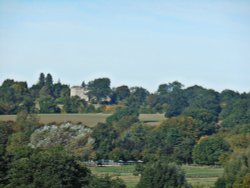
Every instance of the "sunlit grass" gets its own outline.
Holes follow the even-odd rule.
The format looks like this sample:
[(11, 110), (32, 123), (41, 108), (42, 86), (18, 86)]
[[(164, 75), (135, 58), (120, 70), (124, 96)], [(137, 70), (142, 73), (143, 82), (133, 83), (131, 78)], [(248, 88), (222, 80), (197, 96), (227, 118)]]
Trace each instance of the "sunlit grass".
[[(187, 180), (190, 184), (195, 185), (200, 185), (201, 187), (208, 188), (213, 186), (217, 179), (221, 176), (223, 172), (223, 168), (219, 167), (205, 166), (201, 166), (183, 165), (182, 168), (185, 171)], [(135, 166), (136, 165), (125, 165), (123, 166), (99, 167), (92, 167), (90, 168), (92, 172), (93, 173), (97, 175), (103, 175), (107, 174), (113, 177), (117, 177), (121, 178), (125, 182), (128, 187), (128, 188), (132, 188), (135, 187), (138, 182), (139, 182), (140, 178), (139, 176), (134, 176), (133, 173)]]

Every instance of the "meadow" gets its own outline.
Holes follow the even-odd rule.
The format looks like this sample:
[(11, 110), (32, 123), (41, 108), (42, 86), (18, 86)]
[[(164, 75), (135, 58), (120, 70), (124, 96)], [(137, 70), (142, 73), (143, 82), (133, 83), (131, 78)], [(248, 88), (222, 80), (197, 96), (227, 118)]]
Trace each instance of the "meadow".
[[(106, 118), (110, 116), (112, 114), (100, 113), (88, 113), (84, 114), (38, 114), (39, 119), (41, 123), (46, 124), (54, 122), (57, 123), (61, 123), (68, 122), (77, 123), (81, 122), (83, 124), (89, 126), (87, 127), (92, 127), (96, 126), (98, 122), (103, 123), (101, 122), (105, 122)], [(162, 114), (140, 114), (139, 119), (149, 125), (154, 125), (158, 124), (163, 120), (165, 119), (164, 115)], [(16, 115), (0, 115), (0, 121), (15, 121), (16, 119)]]
[[(217, 178), (221, 176), (223, 172), (223, 168), (210, 166), (199, 166), (187, 165), (183, 165), (182, 168), (185, 172), (186, 173), (187, 181), (194, 186), (200, 186), (198, 187), (208, 188), (212, 187), (217, 179)], [(99, 167), (92, 167), (90, 168), (92, 172), (93, 173), (100, 176), (103, 175), (107, 174), (114, 178), (118, 177), (124, 180), (128, 188), (134, 188), (139, 181), (140, 177), (141, 176), (134, 176), (133, 173), (135, 166), (136, 165), (123, 165), (125, 166)]]

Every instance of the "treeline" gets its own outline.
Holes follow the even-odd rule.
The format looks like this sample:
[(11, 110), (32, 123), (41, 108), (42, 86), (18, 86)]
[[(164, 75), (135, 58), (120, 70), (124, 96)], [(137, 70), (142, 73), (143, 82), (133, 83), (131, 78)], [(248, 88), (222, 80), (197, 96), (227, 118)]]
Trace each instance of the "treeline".
[[(40, 169), (33, 163), (38, 157), (42, 160), (37, 162), (41, 166), (48, 163), (40, 155), (51, 157), (55, 154), (48, 153), (51, 148), (55, 152), (54, 148), (60, 148), (60, 152), (64, 152), (74, 158), (68, 169), (81, 170), (77, 163), (82, 161), (103, 159), (122, 160), (142, 160), (149, 165), (145, 168), (137, 167), (142, 177), (138, 187), (149, 187), (156, 186), (153, 182), (160, 178), (161, 173), (150, 174), (157, 168), (169, 169), (177, 174), (176, 177), (182, 177), (182, 185), (188, 186), (183, 178), (182, 173), (175, 164), (223, 165), (225, 169), (224, 175), (216, 182), (216, 187), (247, 187), (250, 182), (250, 154), (249, 150), (250, 140), (250, 93), (240, 93), (230, 90), (225, 90), (220, 93), (210, 89), (206, 89), (200, 86), (194, 86), (186, 88), (180, 83), (176, 82), (160, 85), (156, 93), (150, 93), (145, 88), (122, 86), (115, 88), (110, 88), (110, 80), (106, 78), (101, 78), (82, 84), (88, 90), (89, 102), (75, 96), (70, 98), (70, 89), (68, 85), (64, 85), (59, 82), (54, 84), (50, 73), (46, 77), (41, 73), (38, 83), (29, 88), (25, 82), (17, 82), (13, 80), (5, 80), (0, 88), (0, 114), (18, 114), (16, 122), (0, 122), (0, 129), (1, 137), (0, 178), (5, 185), (14, 187), (23, 185), (25, 181), (38, 182), (46, 182), (47, 180), (34, 180), (33, 173), (45, 173), (38, 176), (47, 178), (46, 171), (26, 171), (26, 169)], [(45, 126), (38, 123), (35, 115), (29, 115), (29, 113), (56, 113), (65, 112), (72, 113), (95, 112), (106, 112), (109, 107), (113, 113), (104, 123), (100, 123), (92, 129), (79, 125), (63, 125)], [(149, 126), (138, 120), (139, 113), (164, 113), (167, 119), (157, 126)], [(92, 177), (87, 181), (106, 181), (105, 178), (99, 179), (90, 174), (86, 177)], [(121, 181), (117, 181), (118, 187), (123, 185)], [(54, 177), (58, 181), (63, 178)], [(30, 187), (38, 187), (39, 183)], [(63, 165), (58, 161), (57, 166)], [(156, 163), (153, 161), (165, 161)], [(32, 174), (25, 176), (20, 174)], [(106, 180), (112, 183), (112, 179)], [(52, 164), (51, 170), (55, 169)], [(20, 181), (22, 183), (12, 184)], [(167, 178), (172, 177), (171, 173)]]
[[(30, 113), (73, 113), (96, 112), (103, 112), (107, 111), (114, 112), (117, 106), (127, 106), (138, 109), (139, 113), (165, 113), (167, 117), (171, 117), (183, 114), (195, 116), (198, 112), (199, 116), (206, 115), (206, 121), (211, 122), (216, 122), (220, 118), (224, 118), (235, 110), (245, 111), (249, 104), (249, 93), (240, 93), (230, 90), (225, 90), (220, 93), (213, 90), (204, 88), (200, 86), (194, 86), (186, 88), (180, 83), (176, 81), (171, 83), (159, 85), (158, 89), (155, 93), (151, 93), (144, 88), (140, 87), (129, 87), (124, 85), (114, 88), (110, 86), (111, 82), (109, 78), (98, 78), (86, 84), (84, 82), (80, 85), (86, 88), (89, 101), (82, 100), (77, 96), (70, 97), (70, 86), (59, 82), (54, 83), (51, 74), (44, 75), (44, 73), (41, 73), (37, 83), (29, 87), (26, 82), (15, 81), (10, 79), (5, 80), (0, 87), (0, 114), (15, 114), (20, 111), (25, 110)], [(231, 120), (228, 121), (230, 125)]]

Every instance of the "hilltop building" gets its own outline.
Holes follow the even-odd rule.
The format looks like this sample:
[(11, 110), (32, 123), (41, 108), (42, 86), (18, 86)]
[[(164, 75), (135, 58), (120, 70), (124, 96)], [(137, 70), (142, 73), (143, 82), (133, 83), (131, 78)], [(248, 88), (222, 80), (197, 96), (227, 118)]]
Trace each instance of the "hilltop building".
[(79, 96), (80, 98), (86, 100), (84, 101), (89, 101), (88, 93), (88, 89), (84, 87), (78, 86), (72, 86), (70, 89), (70, 94), (71, 98), (73, 96)]

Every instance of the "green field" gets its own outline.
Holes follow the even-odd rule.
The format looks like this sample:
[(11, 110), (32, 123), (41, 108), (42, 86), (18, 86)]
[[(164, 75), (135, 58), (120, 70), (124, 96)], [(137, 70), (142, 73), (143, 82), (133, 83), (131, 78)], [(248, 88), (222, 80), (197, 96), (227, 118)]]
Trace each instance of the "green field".
[(164, 115), (165, 114), (140, 114), (139, 118), (140, 120), (141, 121), (149, 125), (157, 125), (161, 122), (166, 119)]
[[(96, 113), (89, 113), (87, 114), (38, 114), (41, 123), (47, 124), (52, 122), (61, 123), (67, 122), (78, 123), (80, 122), (90, 127), (96, 126), (98, 122), (105, 122), (106, 118), (112, 114)], [(147, 124), (152, 125), (159, 124), (159, 122), (165, 119), (164, 115), (162, 114), (140, 114), (139, 119)], [(16, 115), (0, 115), (0, 121), (15, 121), (16, 119)]]
[(193, 185), (200, 185), (203, 187), (212, 187), (219, 176), (220, 177), (223, 173), (223, 168), (207, 166), (195, 166), (183, 165), (182, 167), (186, 173), (187, 181)]
[[(186, 173), (187, 181), (193, 185), (200, 185), (201, 187), (208, 188), (213, 186), (218, 177), (222, 175), (223, 171), (223, 168), (206, 166), (195, 166), (183, 165), (182, 167), (183, 169)], [(97, 175), (103, 175), (107, 174), (113, 177), (118, 177), (124, 180), (128, 188), (133, 188), (139, 181), (140, 176), (135, 176), (133, 175), (134, 165), (127, 165), (123, 166), (102, 167), (92, 167), (90, 168), (93, 173)]]

